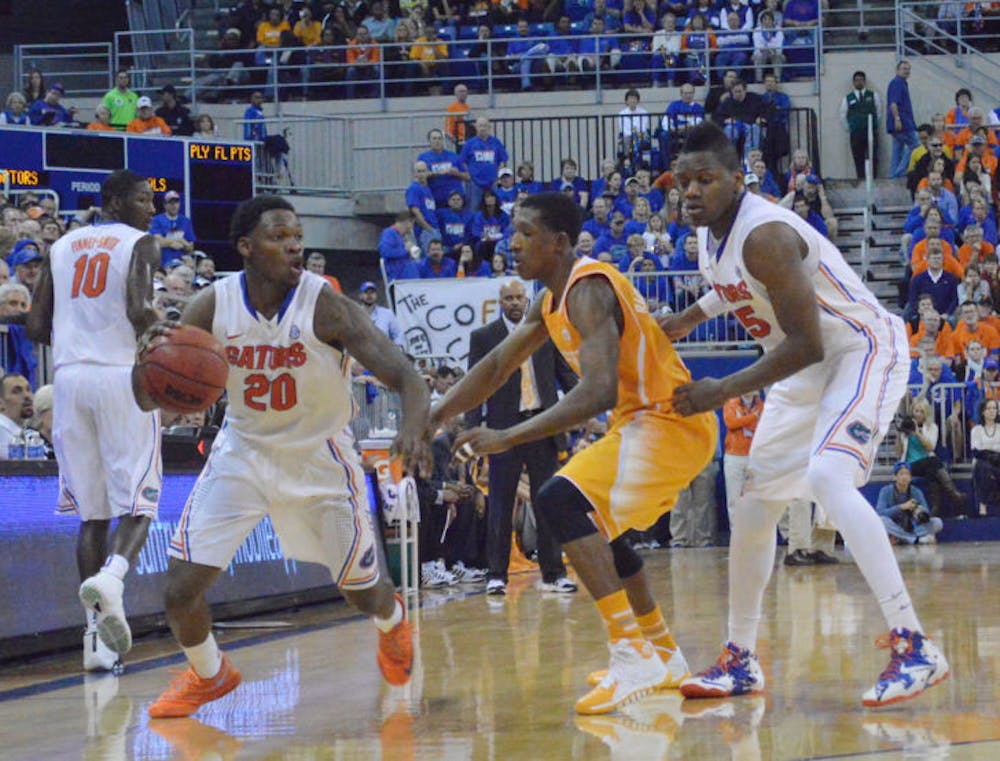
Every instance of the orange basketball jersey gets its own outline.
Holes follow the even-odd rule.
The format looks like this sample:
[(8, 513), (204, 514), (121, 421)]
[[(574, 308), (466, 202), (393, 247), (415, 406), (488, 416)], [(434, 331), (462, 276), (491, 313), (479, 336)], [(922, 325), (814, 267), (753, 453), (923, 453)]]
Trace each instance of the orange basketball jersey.
[(619, 343), (620, 351), (618, 365), (618, 401), (613, 413), (613, 422), (642, 410), (655, 410), (672, 414), (670, 403), (676, 387), (690, 382), (691, 376), (668, 339), (649, 312), (644, 297), (636, 291), (629, 280), (613, 266), (583, 256), (575, 262), (559, 304), (553, 304), (552, 292), (546, 292), (542, 307), (543, 319), (554, 343), (574, 370), (580, 374), (579, 359), (580, 335), (570, 321), (567, 311), (566, 296), (576, 282), (585, 277), (598, 276), (606, 278), (616, 294), (624, 319), (623, 329)]

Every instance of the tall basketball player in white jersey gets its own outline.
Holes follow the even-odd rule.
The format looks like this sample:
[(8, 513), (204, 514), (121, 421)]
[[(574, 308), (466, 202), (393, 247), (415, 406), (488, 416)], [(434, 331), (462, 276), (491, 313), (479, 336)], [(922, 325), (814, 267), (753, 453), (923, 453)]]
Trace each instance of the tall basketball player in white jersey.
[[(55, 370), (53, 440), (60, 475), (61, 495), (58, 510), (81, 515), (76, 559), (82, 582), (79, 593), (89, 619), (84, 639), (84, 667), (88, 670), (110, 669), (131, 646), (131, 634), (123, 609), (123, 579), (145, 542), (150, 521), (156, 517), (162, 477), (159, 412), (140, 409), (134, 390), (133, 369), (138, 337), (158, 319), (153, 307), (152, 275), (161, 260), (158, 245), (146, 232), (154, 212), (153, 193), (146, 179), (127, 170), (113, 172), (102, 185), (102, 222), (74, 230), (55, 242), (43, 266), (26, 329), (33, 340), (52, 344)], [(117, 517), (117, 524), (108, 550), (109, 522)]]
[(683, 313), (662, 317), (660, 325), (671, 338), (683, 337), (705, 319), (732, 312), (766, 352), (755, 364), (723, 379), (705, 378), (676, 389), (674, 409), (686, 415), (720, 407), (728, 399), (772, 385), (749, 452), (748, 478), (734, 511), (729, 566), (729, 637), (716, 666), (688, 678), (680, 688), (685, 697), (721, 697), (763, 691), (764, 678), (754, 652), (764, 591), (774, 564), (776, 525), (790, 499), (813, 495), (839, 530), (880, 605), (890, 631), (880, 642), (890, 649), (890, 664), (861, 699), (865, 706), (878, 707), (911, 698), (947, 677), (950, 667), (936, 646), (923, 634), (887, 536), (874, 510), (856, 488), (867, 480), (876, 451), (905, 392), (909, 366), (906, 336), (902, 320), (886, 311), (846, 263), (836, 247), (795, 214), (745, 190), (737, 153), (718, 126), (708, 122), (691, 129), (675, 173), (699, 240), (699, 269), (713, 288)]
[(204, 595), (257, 523), (269, 514), (286, 556), (327, 565), (346, 600), (372, 617), (379, 632), (378, 663), (387, 682), (398, 686), (409, 679), (412, 660), (411, 633), (402, 602), (379, 567), (376, 537), (369, 517), (365, 480), (348, 426), (353, 409), (348, 353), (401, 395), (403, 420), (393, 448), (411, 470), (424, 465), (429, 473), (429, 391), (400, 350), (376, 327), (359, 305), (334, 292), (323, 278), (303, 270), (302, 227), (291, 204), (276, 196), (261, 196), (241, 203), (231, 222), (231, 241), (244, 260), (244, 272), (216, 282), (199, 293), (187, 306), (181, 321), (210, 331), (223, 343), (230, 366), (226, 417), (202, 473), (192, 491), (171, 544), (166, 593), (166, 617), (191, 665), (148, 710), (153, 718), (184, 717), (237, 687), (241, 675), (220, 652), (211, 631), (211, 615)]

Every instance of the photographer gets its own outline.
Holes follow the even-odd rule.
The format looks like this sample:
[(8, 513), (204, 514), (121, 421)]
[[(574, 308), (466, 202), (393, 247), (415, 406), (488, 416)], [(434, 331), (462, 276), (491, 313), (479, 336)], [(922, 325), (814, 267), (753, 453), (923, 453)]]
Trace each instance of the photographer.
[(962, 513), (966, 498), (956, 487), (943, 462), (935, 454), (938, 441), (938, 425), (934, 422), (929, 402), (924, 398), (918, 398), (912, 404), (912, 417), (904, 416), (898, 424), (899, 436), (897, 440), (898, 458), (904, 462), (913, 475), (927, 479), (933, 515), (940, 515), (942, 503), (942, 491), (946, 492), (954, 503), (957, 513)]
[(912, 544), (934, 543), (936, 534), (942, 530), (943, 524), (940, 518), (931, 516), (925, 497), (919, 488), (911, 485), (911, 473), (907, 462), (897, 462), (893, 469), (893, 484), (884, 486), (879, 492), (876, 509), (884, 524), (887, 532), (897, 543)]

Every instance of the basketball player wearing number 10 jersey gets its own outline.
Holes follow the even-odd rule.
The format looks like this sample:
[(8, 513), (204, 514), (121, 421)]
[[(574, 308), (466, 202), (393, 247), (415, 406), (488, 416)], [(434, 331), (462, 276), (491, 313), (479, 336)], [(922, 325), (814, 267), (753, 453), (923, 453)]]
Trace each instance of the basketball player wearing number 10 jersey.
[(378, 664), (389, 684), (402, 685), (410, 678), (412, 641), (402, 602), (381, 568), (369, 511), (365, 480), (348, 425), (353, 410), (348, 352), (389, 386), (400, 391), (403, 418), (394, 448), (412, 472), (427, 461), (429, 392), (398, 347), (379, 331), (359, 305), (334, 292), (323, 278), (303, 270), (302, 228), (292, 206), (281, 198), (263, 195), (240, 204), (231, 222), (231, 241), (244, 260), (244, 270), (201, 291), (186, 308), (181, 321), (211, 331), (224, 346), (230, 370), (226, 387), (229, 401), (223, 426), (185, 507), (170, 546), (166, 596), (167, 620), (191, 664), (148, 709), (153, 718), (184, 717), (237, 687), (241, 675), (220, 652), (211, 631), (211, 615), (204, 595), (257, 523), (269, 515), (286, 557), (327, 565), (346, 600), (373, 617), (379, 632)]
[(815, 497), (840, 532), (881, 607), (890, 631), (879, 643), (890, 650), (890, 664), (861, 699), (866, 707), (880, 707), (911, 698), (947, 677), (950, 668), (941, 652), (923, 633), (881, 521), (857, 488), (867, 480), (876, 451), (906, 390), (909, 362), (903, 322), (883, 308), (828, 240), (794, 213), (745, 191), (737, 153), (718, 126), (707, 122), (690, 130), (676, 170), (684, 204), (698, 230), (700, 271), (713, 288), (683, 313), (660, 318), (661, 327), (672, 339), (686, 334), (701, 321), (731, 311), (765, 350), (762, 358), (749, 367), (723, 379), (706, 378), (676, 389), (673, 406), (684, 415), (720, 407), (727, 399), (772, 385), (748, 455), (748, 477), (734, 510), (729, 567), (729, 635), (716, 666), (688, 678), (680, 686), (685, 697), (721, 697), (762, 691), (765, 681), (754, 653), (764, 591), (775, 560), (775, 527), (790, 499)]
[[(88, 670), (111, 669), (132, 644), (122, 600), (124, 576), (145, 542), (150, 521), (156, 518), (162, 478), (159, 412), (140, 409), (133, 382), (137, 337), (158, 320), (153, 304), (152, 274), (160, 262), (159, 248), (147, 231), (154, 209), (152, 191), (146, 179), (128, 170), (113, 172), (102, 185), (102, 222), (76, 229), (55, 242), (43, 267), (26, 328), (31, 339), (52, 345), (55, 370), (54, 377), (53, 440), (60, 476), (59, 512), (78, 514), (82, 520), (78, 539), (77, 562), (82, 583), (78, 593), (87, 613), (87, 629), (84, 638), (84, 667)], [(111, 519), (119, 519), (108, 549), (108, 535)]]

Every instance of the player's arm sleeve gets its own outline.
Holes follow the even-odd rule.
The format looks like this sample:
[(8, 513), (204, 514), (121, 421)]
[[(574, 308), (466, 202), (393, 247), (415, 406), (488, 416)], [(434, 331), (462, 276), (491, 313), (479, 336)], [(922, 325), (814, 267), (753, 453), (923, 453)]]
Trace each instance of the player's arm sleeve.
[(709, 289), (698, 299), (697, 304), (705, 314), (707, 318), (712, 318), (723, 314), (729, 311), (728, 306), (718, 295), (714, 289)]

